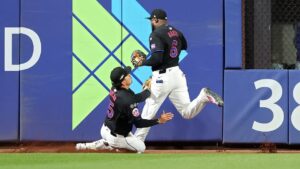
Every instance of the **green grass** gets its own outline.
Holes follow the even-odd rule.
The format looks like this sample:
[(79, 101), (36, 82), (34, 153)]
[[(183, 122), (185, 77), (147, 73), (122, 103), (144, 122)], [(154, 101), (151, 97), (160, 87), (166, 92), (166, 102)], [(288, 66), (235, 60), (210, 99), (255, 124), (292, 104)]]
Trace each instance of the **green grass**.
[(10, 154), (0, 154), (0, 169), (80, 169), (146, 169), (150, 168), (159, 169), (256, 169), (254, 168), (263, 169), (299, 169), (300, 163), (300, 154), (228, 154), (224, 153), (206, 154), (110, 154), (106, 153), (102, 154), (98, 153), (40, 153), (14, 154), (8, 153)]

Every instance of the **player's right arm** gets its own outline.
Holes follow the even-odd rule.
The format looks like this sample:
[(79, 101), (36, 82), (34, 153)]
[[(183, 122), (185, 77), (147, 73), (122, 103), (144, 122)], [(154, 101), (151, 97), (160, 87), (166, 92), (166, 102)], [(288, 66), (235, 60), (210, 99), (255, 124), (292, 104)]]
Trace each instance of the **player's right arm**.
[(182, 43), (182, 50), (187, 50), (187, 46), (188, 48), (187, 43), (187, 42), (183, 34), (181, 32), (180, 35)]

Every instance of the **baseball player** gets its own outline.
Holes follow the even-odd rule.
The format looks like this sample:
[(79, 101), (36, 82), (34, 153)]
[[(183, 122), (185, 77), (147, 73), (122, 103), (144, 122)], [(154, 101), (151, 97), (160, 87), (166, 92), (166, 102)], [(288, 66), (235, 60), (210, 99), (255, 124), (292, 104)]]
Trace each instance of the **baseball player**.
[[(150, 36), (150, 42), (151, 56), (148, 60), (146, 59), (136, 57), (135, 55), (145, 55), (138, 51), (134, 51), (132, 57), (132, 62), (135, 67), (144, 66), (152, 66), (152, 73), (151, 96), (147, 99), (141, 115), (144, 119), (153, 119), (161, 105), (168, 96), (169, 98), (183, 118), (190, 119), (196, 116), (209, 101), (219, 106), (223, 106), (223, 102), (222, 98), (207, 88), (203, 88), (198, 96), (191, 102), (190, 99), (186, 79), (184, 74), (178, 66), (180, 52), (187, 49), (187, 41), (181, 32), (174, 27), (168, 24), (167, 19), (167, 15), (165, 11), (160, 9), (156, 9), (152, 11), (150, 18), (152, 27), (152, 32)], [(149, 131), (150, 127), (148, 128), (137, 129), (135, 136), (144, 141)]]
[(174, 114), (170, 113), (164, 113), (157, 119), (150, 120), (142, 119), (139, 112), (138, 107), (138, 103), (142, 102), (151, 95), (149, 88), (150, 86), (146, 84), (143, 92), (136, 94), (129, 88), (131, 84), (132, 80), (130, 74), (131, 68), (129, 67), (124, 68), (118, 67), (113, 69), (110, 76), (113, 86), (110, 92), (110, 101), (106, 115), (105, 121), (101, 129), (101, 133), (102, 139), (89, 143), (80, 143), (76, 144), (76, 149), (79, 150), (94, 149), (92, 150), (106, 149), (110, 150), (114, 148), (122, 148), (141, 153), (145, 151), (145, 146), (144, 142), (134, 136), (131, 131), (134, 124), (137, 128), (148, 127), (159, 124), (162, 124), (172, 119)]

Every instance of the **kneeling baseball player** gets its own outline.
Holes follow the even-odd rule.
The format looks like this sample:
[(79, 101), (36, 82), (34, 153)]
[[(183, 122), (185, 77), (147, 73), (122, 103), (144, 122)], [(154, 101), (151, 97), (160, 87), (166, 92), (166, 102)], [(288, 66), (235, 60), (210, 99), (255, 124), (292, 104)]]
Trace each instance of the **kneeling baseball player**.
[(148, 80), (144, 86), (143, 92), (136, 94), (129, 88), (132, 82), (130, 73), (131, 69), (130, 67), (123, 68), (121, 67), (117, 67), (112, 70), (110, 77), (112, 82), (112, 88), (110, 92), (110, 104), (109, 104), (106, 116), (105, 121), (101, 129), (101, 133), (102, 139), (93, 142), (87, 143), (80, 143), (76, 144), (76, 150), (85, 150), (89, 149), (94, 150), (111, 150), (115, 148), (119, 148), (126, 149), (140, 153), (144, 152), (146, 147), (143, 141), (139, 139), (131, 133), (132, 128), (134, 124), (138, 128), (149, 127), (154, 125), (161, 124), (165, 123), (173, 118), (173, 113), (165, 113), (161, 114), (160, 118), (156, 119), (147, 120), (141, 118), (140, 113), (137, 107), (138, 103), (145, 101), (151, 94), (149, 89), (151, 84)]

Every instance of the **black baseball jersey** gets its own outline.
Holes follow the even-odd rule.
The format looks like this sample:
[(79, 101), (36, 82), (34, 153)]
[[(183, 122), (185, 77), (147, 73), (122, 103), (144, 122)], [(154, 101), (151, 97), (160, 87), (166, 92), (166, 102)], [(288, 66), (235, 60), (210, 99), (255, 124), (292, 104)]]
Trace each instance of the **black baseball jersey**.
[[(151, 58), (145, 62), (143, 65), (153, 66), (152, 67), (152, 71), (158, 70), (162, 70), (171, 67), (178, 66), (179, 61), (179, 57), (181, 50), (186, 50), (187, 48), (187, 43), (185, 38), (181, 32), (172, 26), (168, 25), (162, 25), (154, 30), (151, 34), (149, 40), (150, 40)], [(152, 58), (153, 57), (157, 57), (159, 56), (155, 56), (156, 53), (163, 53), (159, 57), (163, 57), (161, 58)]]
[(138, 109), (138, 103), (142, 102), (146, 100), (146, 98), (150, 96), (150, 92), (149, 90), (145, 90), (139, 94), (135, 94), (131, 89), (123, 89), (123, 88), (118, 90), (114, 89), (113, 88), (110, 92), (110, 102), (107, 113), (105, 121), (105, 125), (110, 129), (112, 133), (127, 136), (130, 131), (131, 133), (131, 131), (134, 124), (137, 128), (148, 127), (158, 124), (158, 119), (150, 120), (143, 119), (141, 118), (140, 113)]

